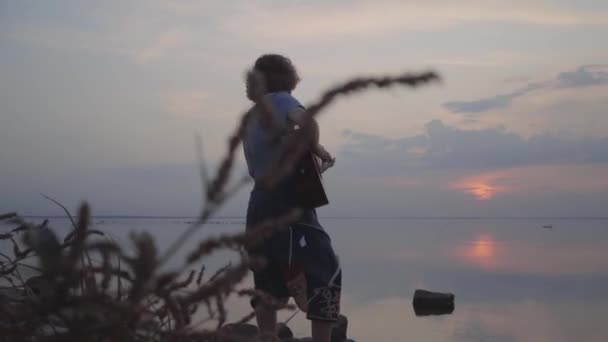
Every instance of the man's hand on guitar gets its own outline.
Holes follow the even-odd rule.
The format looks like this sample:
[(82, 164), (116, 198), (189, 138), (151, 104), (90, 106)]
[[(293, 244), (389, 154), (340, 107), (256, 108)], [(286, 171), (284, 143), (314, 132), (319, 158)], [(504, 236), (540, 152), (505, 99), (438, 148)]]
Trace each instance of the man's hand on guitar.
[(322, 173), (331, 167), (335, 164), (335, 158), (331, 156), (331, 155), (322, 145), (318, 144), (315, 149), (314, 154), (320, 158), (321, 159), (320, 172)]
[(313, 153), (323, 161), (328, 161), (333, 159), (333, 158), (329, 152), (320, 144), (317, 144), (313, 151)]

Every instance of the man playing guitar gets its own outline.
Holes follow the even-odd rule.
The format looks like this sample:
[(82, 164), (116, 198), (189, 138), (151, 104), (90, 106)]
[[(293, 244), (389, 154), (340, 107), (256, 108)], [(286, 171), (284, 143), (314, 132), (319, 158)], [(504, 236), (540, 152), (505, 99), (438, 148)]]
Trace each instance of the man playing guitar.
[[(293, 297), (299, 308), (304, 311), (311, 322), (312, 337), (314, 342), (329, 342), (333, 323), (337, 320), (340, 312), (341, 281), (342, 272), (329, 235), (319, 222), (315, 208), (328, 203), (320, 180), (322, 172), (333, 165), (335, 160), (319, 142), (319, 126), (313, 118), (313, 143), (310, 150), (296, 167), (294, 173), (270, 189), (257, 181), (273, 171), (271, 166), (279, 148), (272, 138), (257, 102), (251, 109), (243, 141), (243, 148), (250, 175), (256, 181), (251, 192), (247, 211), (246, 230), (254, 229), (257, 223), (286, 214), (293, 207), (304, 209), (300, 218), (285, 229), (279, 229), (274, 235), (248, 250), (249, 254), (262, 257), (268, 262), (265, 268), (253, 270), (255, 289), (284, 302)], [(271, 104), (273, 119), (285, 127), (300, 125), (307, 119), (305, 109), (292, 94), (299, 80), (296, 70), (289, 59), (283, 56), (271, 54), (257, 58), (253, 69), (263, 76), (265, 89), (264, 100)], [(259, 329), (263, 333), (275, 334), (277, 319), (276, 308), (270, 307), (257, 298), (252, 298)], [(254, 82), (247, 80), (247, 97), (255, 102)], [(321, 159), (322, 165), (318, 166), (316, 158)]]

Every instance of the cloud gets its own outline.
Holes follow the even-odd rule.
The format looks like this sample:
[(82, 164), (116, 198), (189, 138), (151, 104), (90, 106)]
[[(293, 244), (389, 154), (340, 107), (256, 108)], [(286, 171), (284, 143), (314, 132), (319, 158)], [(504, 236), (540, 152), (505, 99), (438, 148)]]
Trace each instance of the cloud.
[(515, 98), (526, 95), (532, 91), (543, 88), (541, 84), (530, 84), (523, 88), (510, 93), (497, 95), (492, 97), (471, 101), (462, 101), (448, 102), (444, 104), (444, 107), (454, 113), (479, 113), (488, 111), (494, 109), (508, 107)]
[[(473, 52), (469, 51), (450, 56), (443, 53), (435, 57), (432, 57), (424, 60), (425, 64), (429, 65), (466, 67), (477, 68), (506, 68), (518, 64), (541, 64), (545, 62), (545, 57), (526, 52), (511, 50), (501, 50), (503, 49), (482, 53), (478, 51)], [(511, 79), (521, 82), (521, 78), (517, 79)], [(530, 81), (527, 77), (525, 81)]]
[[(548, 3), (532, 3), (521, 0), (506, 2), (494, 0), (462, 0), (457, 3), (447, 0), (434, 0), (421, 3), (413, 0), (401, 1), (390, 0), (374, 1), (309, 1), (278, 5), (275, 1), (239, 1), (223, 2), (201, 1), (164, 1), (158, 0), (125, 2), (109, 0), (94, 6), (93, 11), (85, 12), (80, 4), (59, 3), (52, 5), (24, 5), (31, 11), (20, 11), (20, 6), (9, 6), (5, 9), (11, 16), (6, 15), (12, 25), (16, 23), (21, 30), (33, 21), (22, 21), (31, 18), (25, 13), (32, 12), (36, 22), (42, 22), (41, 33), (55, 26), (70, 28), (70, 31), (80, 31), (75, 27), (66, 27), (82, 21), (84, 12), (88, 21), (94, 22), (95, 26), (112, 35), (119, 33), (114, 38), (121, 40), (120, 33), (134, 34), (141, 38), (172, 26), (176, 23), (206, 27), (206, 32), (224, 36), (229, 35), (231, 39), (238, 37), (285, 40), (304, 39), (332, 39), (337, 37), (387, 33), (404, 31), (445, 29), (468, 23), (519, 23), (544, 26), (608, 25), (608, 15), (604, 12), (575, 9)], [(61, 41), (65, 37), (54, 33), (51, 41)], [(133, 46), (120, 44), (122, 48), (129, 49)], [(218, 27), (219, 31), (215, 32), (209, 27)], [(86, 39), (78, 43), (86, 45)], [(106, 26), (104, 21), (114, 24)]]
[(195, 89), (186, 91), (173, 92), (167, 95), (167, 110), (170, 114), (178, 116), (201, 116), (205, 111), (210, 94), (207, 90)]
[[(570, 138), (549, 134), (539, 134), (526, 139), (517, 134), (508, 132), (503, 128), (492, 128), (469, 130), (448, 126), (437, 119), (426, 124), (424, 134), (408, 137), (393, 139), (378, 135), (364, 134), (346, 131), (345, 136), (347, 141), (340, 152), (353, 163), (362, 158), (369, 158), (376, 170), (388, 171), (389, 175), (395, 172), (417, 168), (432, 169), (448, 169), (481, 170), (522, 166), (552, 164), (608, 163), (608, 138), (598, 138), (590, 137)], [(359, 167), (351, 170), (359, 172)]]
[(443, 103), (443, 106), (454, 113), (464, 113), (473, 114), (485, 112), (495, 109), (509, 107), (514, 99), (527, 95), (535, 91), (553, 89), (576, 88), (603, 85), (608, 85), (608, 65), (584, 65), (572, 71), (567, 71), (559, 73), (554, 79), (547, 81), (538, 83), (530, 82), (525, 86), (512, 92), (504, 94), (499, 94), (491, 97), (470, 101), (455, 101)]
[(66, 52), (84, 52), (98, 55), (117, 56), (139, 65), (148, 66), (166, 63), (164, 69), (169, 65), (178, 65), (199, 66), (204, 63), (212, 63), (217, 68), (242, 58), (235, 52), (240, 46), (219, 31), (217, 21), (225, 17), (225, 12), (234, 9), (233, 5), (218, 6), (217, 4), (188, 1), (164, 1), (158, 0), (125, 2), (113, 0), (109, 0), (89, 11), (78, 4), (59, 3), (54, 5), (52, 9), (45, 9), (45, 5), (26, 5), (31, 11), (14, 11), (12, 20), (0, 27), (0, 39), (26, 44), (42, 48)]
[(549, 26), (566, 26), (586, 24), (591, 25), (603, 25), (608, 23), (608, 16), (604, 13), (595, 13), (564, 8), (559, 6), (518, 1), (506, 3), (495, 1), (483, 1), (471, 0), (458, 2), (435, 0), (422, 3), (411, 1), (373, 1), (338, 2), (319, 4), (306, 2), (291, 6), (266, 6), (259, 3), (242, 5), (240, 9), (223, 21), (223, 29), (236, 35), (264, 39), (286, 40), (301, 39), (329, 39), (352, 35), (364, 35), (389, 33), (393, 32), (444, 29), (462, 24), (471, 23), (505, 22)]
[[(525, 138), (502, 128), (464, 129), (449, 126), (438, 120), (434, 120), (426, 124), (424, 134), (398, 138), (391, 138), (375, 135), (352, 132), (345, 132), (346, 142), (339, 151), (334, 172), (347, 180), (335, 180), (345, 183), (344, 187), (368, 188), (381, 193), (382, 201), (398, 201), (412, 209), (424, 203), (445, 211), (474, 212), (480, 208), (465, 208), (469, 202), (485, 202), (485, 215), (491, 212), (509, 215), (550, 215), (601, 216), (603, 211), (598, 204), (608, 193), (608, 183), (602, 175), (608, 173), (608, 137), (581, 137), (575, 138), (545, 133)], [(577, 205), (571, 206), (572, 199), (576, 199)], [(423, 206), (417, 210), (426, 210)]]
[(598, 85), (604, 85), (608, 84), (608, 65), (587, 65), (579, 67), (576, 71), (569, 71), (560, 73), (557, 77), (557, 87), (582, 87)]
[(132, 55), (135, 60), (141, 63), (145, 63), (161, 59), (174, 52), (184, 48), (192, 43), (194, 33), (182, 28), (174, 28), (160, 33), (155, 37), (154, 41), (150, 46), (133, 50)]

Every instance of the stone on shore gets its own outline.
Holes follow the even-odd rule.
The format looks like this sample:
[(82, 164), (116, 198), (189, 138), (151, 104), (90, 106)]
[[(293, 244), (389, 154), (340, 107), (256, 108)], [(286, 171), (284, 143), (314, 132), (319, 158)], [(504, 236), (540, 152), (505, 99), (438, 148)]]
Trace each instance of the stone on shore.
[(222, 327), (222, 332), (229, 336), (236, 341), (249, 341), (253, 340), (257, 337), (258, 333), (258, 327), (252, 324), (227, 324)]
[[(252, 324), (226, 324), (222, 329), (222, 331), (236, 341), (254, 341), (258, 334), (258, 327)], [(347, 337), (348, 320), (346, 316), (340, 315), (337, 322), (335, 323), (331, 339), (332, 342), (355, 342)], [(313, 340), (310, 337), (294, 338), (294, 334), (288, 326), (280, 322), (277, 327), (277, 335), (281, 341), (300, 342), (310, 342)]]
[(289, 327), (285, 324), (283, 323), (279, 323), (277, 327), (277, 336), (278, 336), (280, 340), (286, 340), (293, 339), (294, 337), (293, 333)]

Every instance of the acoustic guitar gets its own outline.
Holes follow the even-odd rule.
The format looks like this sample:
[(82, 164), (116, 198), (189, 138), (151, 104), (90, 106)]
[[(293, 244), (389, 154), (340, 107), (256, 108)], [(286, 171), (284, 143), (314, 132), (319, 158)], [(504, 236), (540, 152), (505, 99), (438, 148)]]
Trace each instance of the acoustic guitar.
[(296, 166), (293, 178), (293, 188), (295, 195), (296, 204), (302, 208), (313, 209), (327, 205), (329, 202), (327, 195), (323, 186), (321, 170), (316, 157), (311, 151), (305, 153), (300, 161)]

